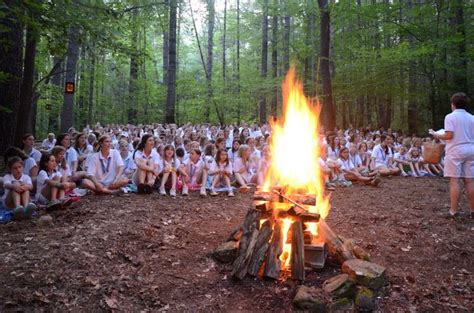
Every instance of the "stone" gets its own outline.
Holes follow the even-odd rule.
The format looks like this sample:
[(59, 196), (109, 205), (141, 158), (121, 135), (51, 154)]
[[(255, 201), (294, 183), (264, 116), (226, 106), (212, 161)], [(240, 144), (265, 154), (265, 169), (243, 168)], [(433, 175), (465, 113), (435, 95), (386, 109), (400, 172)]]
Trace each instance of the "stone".
[(239, 246), (239, 243), (235, 241), (229, 241), (222, 244), (218, 247), (216, 248), (212, 254), (213, 257), (218, 261), (224, 263), (231, 263), (235, 260)]
[(43, 215), (38, 219), (37, 224), (39, 226), (49, 226), (53, 224), (53, 220), (52, 216), (48, 215)]
[(303, 285), (298, 288), (297, 293), (293, 301), (294, 306), (302, 310), (307, 310), (311, 312), (327, 312), (327, 304), (328, 300), (326, 295), (322, 291), (317, 289), (313, 287), (308, 287)]
[(333, 299), (346, 298), (353, 298), (356, 292), (356, 287), (354, 283), (347, 274), (341, 274), (331, 278), (327, 280), (323, 283), (323, 287), (324, 291), (330, 295)]
[(330, 311), (331, 312), (353, 312), (353, 305), (352, 300), (351, 300), (347, 298), (341, 298), (336, 300), (331, 304)]
[(366, 252), (363, 248), (358, 245), (354, 245), (352, 249), (353, 252), (356, 257), (356, 258), (367, 261), (370, 261), (370, 254)]
[(358, 259), (352, 259), (344, 262), (342, 266), (342, 272), (348, 274), (349, 277), (357, 283), (359, 284), (375, 290), (380, 288), (386, 285), (387, 281), (385, 272), (387, 270), (383, 266), (370, 262)]
[(358, 309), (362, 312), (370, 312), (374, 310), (375, 308), (375, 296), (372, 290), (369, 289), (365, 287), (361, 287), (356, 294), (355, 303)]

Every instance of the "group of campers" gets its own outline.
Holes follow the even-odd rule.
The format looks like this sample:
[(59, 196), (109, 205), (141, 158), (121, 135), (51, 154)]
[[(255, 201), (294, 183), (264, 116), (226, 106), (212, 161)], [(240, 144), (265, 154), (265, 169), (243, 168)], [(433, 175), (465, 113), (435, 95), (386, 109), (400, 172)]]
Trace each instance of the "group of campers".
[[(180, 193), (183, 197), (194, 191), (203, 196), (216, 196), (221, 191), (232, 197), (236, 188), (241, 192), (246, 192), (253, 186), (261, 187), (272, 159), (270, 147), (271, 129), (270, 125), (242, 124), (237, 126), (184, 125), (180, 127), (173, 125), (114, 125), (87, 127), (80, 132), (72, 128), (67, 132), (56, 137), (51, 133), (39, 145), (32, 134), (24, 135), (21, 147), (10, 147), (4, 153), (6, 173), (0, 180), (0, 191), (4, 207), (12, 211), (15, 218), (30, 217), (38, 205), (53, 210), (68, 206), (90, 191), (96, 194), (109, 194), (135, 192), (139, 194), (149, 194), (156, 190), (162, 195), (173, 197)], [(390, 129), (350, 128), (325, 132), (322, 129), (319, 139), (322, 153), (319, 162), (326, 176), (326, 189), (333, 190), (337, 187), (346, 187), (355, 182), (376, 186), (380, 183), (381, 177), (397, 175), (418, 177), (425, 176), (442, 176), (443, 164), (428, 164), (423, 161), (423, 143), (432, 139), (405, 135)], [(298, 151), (287, 151), (292, 154)]]

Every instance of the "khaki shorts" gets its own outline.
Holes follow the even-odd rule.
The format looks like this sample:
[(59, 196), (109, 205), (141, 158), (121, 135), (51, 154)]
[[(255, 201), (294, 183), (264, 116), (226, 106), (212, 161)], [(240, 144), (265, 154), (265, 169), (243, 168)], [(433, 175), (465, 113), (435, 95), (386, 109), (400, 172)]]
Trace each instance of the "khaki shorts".
[(450, 152), (446, 154), (445, 160), (444, 171), (444, 177), (469, 178), (474, 178), (474, 144), (472, 145), (464, 145), (456, 147), (455, 151)]

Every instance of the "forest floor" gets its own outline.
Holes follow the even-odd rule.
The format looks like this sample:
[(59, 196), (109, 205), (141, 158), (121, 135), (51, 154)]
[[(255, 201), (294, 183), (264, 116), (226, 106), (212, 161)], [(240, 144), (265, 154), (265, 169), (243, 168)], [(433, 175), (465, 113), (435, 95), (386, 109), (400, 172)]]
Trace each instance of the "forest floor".
[[(231, 266), (216, 263), (209, 255), (228, 236), (231, 229), (241, 223), (252, 202), (250, 194), (238, 194), (234, 199), (221, 195), (215, 198), (202, 199), (195, 195), (173, 199), (153, 195), (87, 196), (73, 209), (53, 213), (53, 225), (40, 225), (35, 221), (11, 222), (0, 226), (0, 286), (0, 311), (35, 310), (60, 311), (68, 310), (95, 311), (115, 309), (122, 311), (262, 311), (293, 311), (292, 302), (299, 284), (289, 280), (278, 282), (247, 278), (240, 282), (233, 281), (230, 276)], [(444, 218), (442, 214), (448, 209), (448, 185), (444, 178), (392, 178), (384, 181), (379, 188), (359, 186), (334, 191), (332, 197), (332, 207), (327, 222), (338, 234), (358, 241), (372, 256), (373, 261), (386, 267), (390, 284), (378, 299), (376, 311), (385, 312), (464, 312), (474, 311), (474, 222), (466, 217), (457, 221)], [(338, 273), (339, 268), (328, 266), (324, 271), (308, 273), (305, 285), (320, 286), (324, 280)], [(467, 210), (466, 200), (463, 196), (462, 209)]]

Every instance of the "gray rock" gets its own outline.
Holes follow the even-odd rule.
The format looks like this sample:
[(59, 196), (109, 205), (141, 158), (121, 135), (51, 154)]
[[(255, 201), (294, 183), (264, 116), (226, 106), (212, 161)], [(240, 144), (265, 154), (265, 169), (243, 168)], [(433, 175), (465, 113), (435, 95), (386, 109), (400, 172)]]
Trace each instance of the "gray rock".
[(356, 293), (355, 303), (359, 310), (363, 312), (370, 312), (374, 310), (375, 308), (375, 297), (374, 293), (370, 289), (363, 287), (362, 288), (358, 290), (357, 295)]
[(48, 215), (43, 215), (38, 219), (37, 224), (39, 226), (51, 226), (53, 224), (53, 220), (52, 216)]
[(239, 243), (235, 241), (229, 241), (222, 244), (218, 247), (216, 248), (212, 254), (213, 257), (218, 261), (224, 263), (230, 263), (234, 261), (236, 257), (239, 245)]
[(378, 289), (386, 285), (386, 269), (382, 266), (375, 263), (370, 262), (358, 259), (350, 259), (352, 260), (345, 261), (342, 266), (342, 272), (348, 274), (349, 277), (357, 283), (372, 289)]
[(346, 298), (353, 298), (356, 292), (356, 287), (354, 283), (347, 274), (341, 274), (327, 280), (323, 283), (323, 287), (324, 291), (330, 295), (333, 299)]
[(308, 287), (303, 285), (299, 287), (299, 288), (295, 297), (293, 301), (294, 306), (298, 308), (298, 309), (307, 310), (311, 312), (327, 312), (327, 304), (328, 300), (322, 291), (317, 289), (313, 287)]
[(352, 300), (351, 300), (347, 298), (341, 298), (336, 300), (331, 304), (330, 311), (331, 312), (353, 312), (353, 305)]

